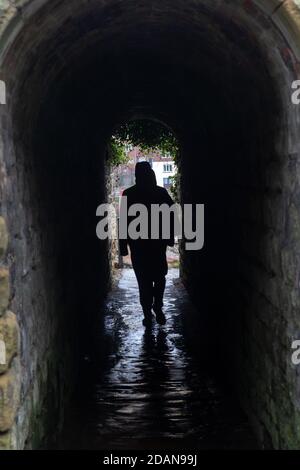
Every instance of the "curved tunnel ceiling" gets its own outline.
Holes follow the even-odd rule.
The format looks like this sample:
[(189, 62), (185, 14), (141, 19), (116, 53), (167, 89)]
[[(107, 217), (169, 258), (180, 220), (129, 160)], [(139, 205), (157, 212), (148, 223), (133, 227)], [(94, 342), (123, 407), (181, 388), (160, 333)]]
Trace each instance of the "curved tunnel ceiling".
[[(30, 122), (32, 130), (41, 106), (47, 102), (64, 102), (65, 107), (75, 103), (75, 108), (87, 113), (100, 114), (100, 108), (105, 110), (105, 124), (109, 130), (123, 119), (143, 115), (154, 116), (163, 120), (179, 132), (182, 127), (197, 121), (197, 130), (214, 125), (220, 114), (229, 117), (234, 109), (237, 120), (239, 111), (245, 113), (255, 100), (264, 110), (277, 92), (270, 75), (277, 74), (276, 65), (269, 60), (274, 44), (278, 49), (278, 57), (284, 51), (285, 42), (266, 16), (251, 2), (214, 2), (191, 0), (150, 0), (71, 1), (63, 2), (57, 0), (47, 3), (30, 17), (30, 6), (19, 10), (23, 26), (12, 47), (7, 52), (3, 65), (3, 73), (8, 85), (10, 102), (18, 110), (19, 120)], [(283, 57), (293, 73), (294, 65), (290, 57)], [(68, 108), (74, 112), (74, 106)]]

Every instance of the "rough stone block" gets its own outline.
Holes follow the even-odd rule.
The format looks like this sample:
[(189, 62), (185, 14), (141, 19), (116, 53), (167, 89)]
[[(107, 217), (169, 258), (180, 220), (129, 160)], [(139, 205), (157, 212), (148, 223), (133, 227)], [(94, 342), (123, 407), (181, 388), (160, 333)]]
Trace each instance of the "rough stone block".
[(16, 317), (12, 312), (7, 312), (0, 320), (0, 374), (1, 374), (7, 371), (11, 363), (13, 358), (18, 354), (19, 348), (19, 329)]
[(8, 235), (6, 223), (3, 217), (0, 217), (0, 259), (3, 257), (6, 252), (8, 243)]
[(0, 376), (0, 434), (8, 431), (12, 428), (15, 419), (19, 404), (20, 394), (20, 368), (19, 361), (15, 360), (10, 370), (6, 373)]
[(0, 8), (1, 10), (5, 10), (9, 8), (10, 7), (10, 3), (9, 0), (0, 0)]
[(289, 42), (298, 47), (293, 47), (293, 54), (297, 54), (296, 55), (299, 60), (299, 46), (300, 42), (299, 35), (300, 23), (300, 19), (299, 0), (294, 0), (290, 1), (281, 1), (281, 7), (276, 9), (273, 14), (272, 18), (275, 24), (282, 30), (287, 31)]
[(9, 304), (10, 291), (9, 278), (9, 273), (8, 269), (4, 268), (0, 268), (0, 318), (6, 312)]
[(7, 432), (3, 433), (0, 433), (0, 451), (3, 450), (15, 450), (16, 446), (15, 441), (15, 436), (12, 430)]

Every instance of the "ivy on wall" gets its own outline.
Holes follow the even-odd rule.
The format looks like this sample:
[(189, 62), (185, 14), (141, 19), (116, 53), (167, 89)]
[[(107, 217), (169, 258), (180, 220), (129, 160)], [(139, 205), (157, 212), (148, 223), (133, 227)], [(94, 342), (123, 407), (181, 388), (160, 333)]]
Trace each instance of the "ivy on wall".
[(164, 156), (171, 156), (174, 158), (178, 152), (178, 142), (176, 137), (170, 129), (159, 122), (147, 119), (141, 119), (139, 120), (130, 121), (121, 125), (115, 132), (113, 138), (117, 142), (141, 148), (145, 153), (150, 152), (154, 152), (156, 151), (160, 153)]

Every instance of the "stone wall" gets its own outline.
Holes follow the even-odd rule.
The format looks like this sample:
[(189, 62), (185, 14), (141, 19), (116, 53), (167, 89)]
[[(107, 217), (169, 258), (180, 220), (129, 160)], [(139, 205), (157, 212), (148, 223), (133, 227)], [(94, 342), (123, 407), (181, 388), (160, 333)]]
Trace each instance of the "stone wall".
[(7, 449), (14, 449), (16, 446), (16, 439), (15, 420), (19, 405), (20, 399), (21, 373), (20, 364), (20, 338), (18, 322), (15, 314), (8, 310), (10, 301), (10, 287), (9, 270), (6, 265), (5, 260), (8, 242), (8, 233), (6, 223), (3, 217), (0, 217), (0, 320), (0, 450)]
[[(80, 379), (81, 364), (92, 343), (92, 333), (96, 316), (100, 312), (101, 302), (109, 287), (110, 281), (108, 247), (96, 239), (96, 207), (106, 199), (106, 172), (103, 146), (91, 138), (91, 130), (84, 114), (79, 120), (76, 110), (66, 111), (52, 95), (45, 99), (45, 111), (40, 108), (38, 123), (34, 133), (30, 135), (28, 131), (30, 126), (24, 126), (21, 117), (24, 109), (29, 112), (36, 102), (34, 96), (14, 113), (11, 106), (15, 101), (8, 86), (7, 106), (1, 106), (0, 201), (1, 212), (6, 219), (10, 235), (5, 264), (9, 267), (11, 288), (10, 308), (16, 313), (20, 327), (21, 337), (20, 357), (22, 374), (16, 372), (16, 386), (21, 385), (18, 413), (14, 414), (11, 447), (19, 449), (32, 449), (54, 445), (62, 427), (67, 405)], [(8, 439), (2, 445), (8, 449)], [(11, 121), (14, 117), (14, 129)]]
[[(291, 363), (292, 342), (299, 337), (299, 272), (300, 267), (299, 248), (299, 109), (291, 103), (291, 82), (298, 77), (299, 64), (291, 49), (280, 39), (274, 42), (278, 50), (279, 61), (274, 70), (270, 65), (270, 77), (256, 83), (257, 96), (248, 88), (249, 103), (242, 99), (243, 107), (240, 113), (237, 106), (234, 113), (239, 122), (214, 126), (213, 135), (201, 139), (201, 147), (186, 146), (182, 159), (182, 186), (183, 200), (204, 203), (206, 207), (205, 249), (199, 254), (183, 253), (182, 273), (186, 284), (199, 310), (198, 333), (202, 339), (204, 357), (215, 367), (224, 371), (224, 379), (237, 393), (263, 448), (288, 449), (300, 449), (299, 369)], [(192, 159), (195, 154), (203, 154), (200, 163)], [(231, 140), (232, 124), (236, 134)], [(240, 81), (239, 89), (243, 94), (243, 86)]]
[[(1, 192), (6, 195), (1, 202), (2, 211), (8, 221), (10, 240), (6, 256), (6, 264), (9, 268), (11, 285), (10, 306), (17, 314), (21, 332), (21, 347), (9, 373), (3, 375), (3, 399), (8, 403), (2, 408), (4, 424), (2, 429), (0, 416), (0, 429), (6, 431), (14, 422), (12, 448), (37, 448), (54, 444), (62, 426), (67, 404), (80, 377), (81, 362), (89, 347), (94, 320), (110, 282), (107, 247), (96, 240), (96, 206), (104, 200), (105, 174), (101, 152), (95, 169), (81, 161), (80, 145), (78, 140), (73, 148), (68, 146), (69, 157), (78, 170), (72, 171), (73, 177), (72, 181), (65, 180), (65, 175), (68, 170), (69, 161), (64, 154), (49, 144), (49, 140), (41, 130), (41, 144), (35, 152), (23, 154), (23, 149), (12, 151), (6, 146), (6, 158), (1, 162), (3, 172), (8, 176), (2, 179)], [(7, 310), (8, 280), (8, 269), (3, 267), (0, 272), (1, 313)], [(93, 174), (96, 180), (94, 192), (91, 187), (84, 197), (81, 180), (87, 172)], [(10, 312), (0, 319), (0, 333), (12, 326), (13, 318)], [(46, 156), (47, 151), (53, 157), (43, 161), (36, 159), (37, 154)], [(14, 379), (16, 391), (12, 396), (12, 383)], [(20, 393), (20, 400), (16, 400), (16, 392)], [(20, 375), (19, 360), (21, 360), (22, 373)], [(8, 441), (3, 440), (5, 448)], [(44, 145), (47, 141), (47, 150)]]

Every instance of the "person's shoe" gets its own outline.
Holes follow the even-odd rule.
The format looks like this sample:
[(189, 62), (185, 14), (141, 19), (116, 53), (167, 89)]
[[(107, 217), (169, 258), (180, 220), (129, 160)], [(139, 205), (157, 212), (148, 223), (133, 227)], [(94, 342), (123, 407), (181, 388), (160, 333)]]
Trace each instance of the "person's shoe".
[(150, 311), (151, 312), (144, 313), (143, 325), (146, 327), (151, 327), (152, 325), (152, 312)]
[(165, 325), (166, 323), (166, 318), (161, 308), (159, 308), (153, 307), (154, 313), (155, 311), (156, 319), (156, 320), (159, 325)]

